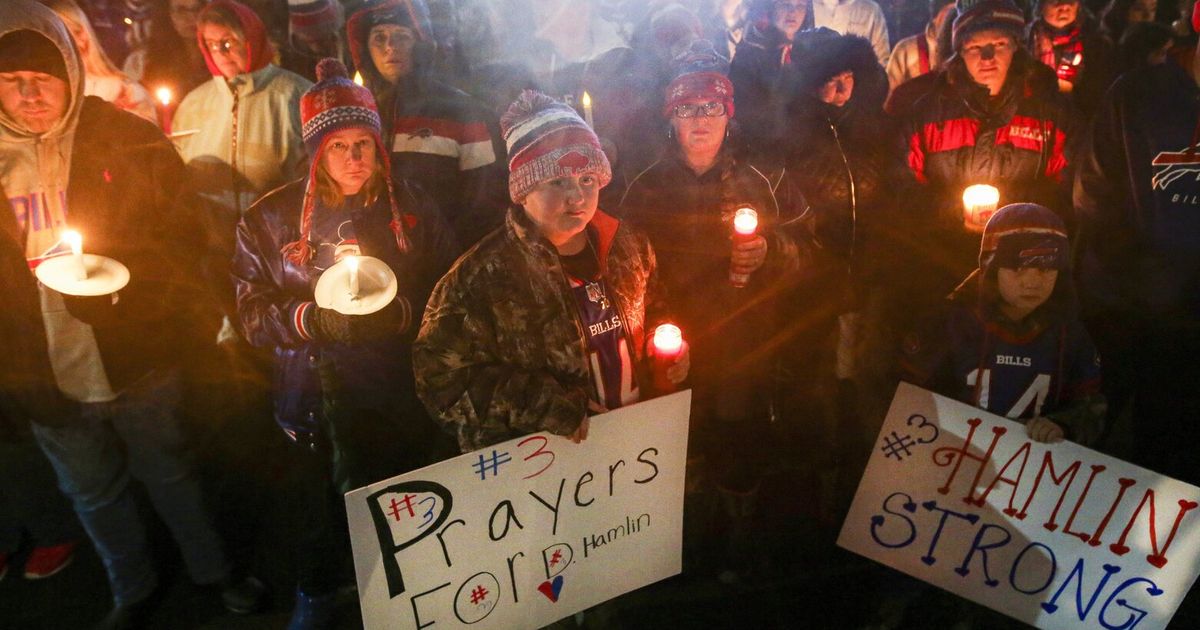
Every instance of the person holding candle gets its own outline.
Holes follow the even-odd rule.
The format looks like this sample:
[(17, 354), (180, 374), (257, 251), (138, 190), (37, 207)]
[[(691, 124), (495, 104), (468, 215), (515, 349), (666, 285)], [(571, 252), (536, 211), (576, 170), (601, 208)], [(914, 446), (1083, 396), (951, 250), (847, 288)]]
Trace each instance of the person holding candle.
[(983, 234), (978, 267), (948, 298), (943, 308), (905, 338), (902, 363), (907, 381), (1025, 424), (1030, 438), (1041, 443), (1067, 439), (1089, 447), (1095, 445), (1101, 434), (1107, 406), (1100, 388), (1100, 358), (1079, 316), (1065, 224), (1049, 209), (1035, 204), (1011, 204), (999, 210), (988, 223)]
[(503, 164), (496, 158), (504, 153), (494, 120), (481, 103), (433, 75), (436, 42), (424, 0), (388, 0), (364, 6), (349, 18), (346, 29), (352, 59), (379, 106), (395, 176), (413, 180), (432, 195), (463, 245), (470, 246), (503, 222), (504, 189)]
[(120, 108), (152, 121), (156, 120), (153, 100), (145, 88), (125, 75), (106, 55), (86, 15), (73, 0), (42, 0), (42, 2), (56, 12), (70, 30), (84, 63), (86, 76), (85, 95), (94, 95), (113, 103)]
[(1036, 18), (1028, 27), (1027, 36), (1029, 48), (1039, 61), (1055, 71), (1060, 91), (1071, 94), (1071, 100), (1078, 110), (1090, 116), (1115, 76), (1114, 45), (1100, 31), (1099, 25), (1083, 7), (1081, 0), (1040, 0), (1036, 8)]
[[(425, 298), (458, 251), (449, 230), (428, 197), (404, 180), (392, 180), (377, 108), (369, 91), (352, 83), (340, 61), (325, 58), (317, 67), (318, 83), (303, 96), (300, 105), (306, 149), (312, 157), (309, 176), (266, 195), (248, 210), (238, 226), (233, 271), (237, 292), (237, 312), (249, 343), (274, 353), (275, 417), (293, 445), (291, 460), (303, 482), (295, 505), (306, 526), (303, 538), (297, 541), (301, 575), (290, 628), (325, 628), (331, 623), (335, 592), (342, 578), (339, 552), (349, 553), (344, 511), (337, 497), (355, 488), (431, 463), (451, 447), (439, 450), (437, 431), (414, 395), (409, 348)], [(397, 297), (380, 311), (364, 315), (345, 315), (314, 303), (314, 287), (319, 277), (339, 260), (371, 255), (389, 265), (398, 280)], [(360, 282), (360, 299), (369, 287)]]
[[(0, 2), (0, 187), (4, 192), (0, 246), (0, 284), (6, 288), (5, 308), (0, 310), (0, 342), (7, 354), (0, 368), (0, 412), (29, 423), (105, 566), (115, 606), (102, 627), (125, 628), (142, 621), (153, 605), (158, 576), (130, 480), (134, 477), (144, 485), (153, 506), (177, 542), (191, 580), (218, 590), (227, 608), (248, 613), (258, 605), (263, 586), (255, 580), (237, 578), (204, 506), (181, 420), (182, 359), (195, 351), (205, 331), (215, 331), (214, 312), (208, 309), (195, 270), (202, 246), (194, 200), (179, 156), (157, 127), (100, 99), (84, 96), (85, 68), (64, 24), (49, 8), (29, 0)], [(48, 257), (71, 254), (63, 239), (67, 226), (81, 233), (83, 250), (119, 260), (131, 272), (128, 284), (117, 294), (86, 298), (64, 295), (39, 284), (31, 271)]]
[(299, 98), (312, 84), (306, 79), (271, 63), (275, 53), (262, 20), (249, 7), (234, 0), (214, 0), (199, 14), (195, 45), (200, 46), (211, 75), (210, 80), (183, 96), (173, 117), (173, 129), (178, 132), (197, 131), (177, 140), (179, 150), (202, 198), (211, 205), (221, 252), (231, 252), (233, 227), (244, 211), (262, 195), (305, 174), (307, 163), (298, 110)]
[[(806, 205), (785, 180), (771, 179), (731, 148), (735, 91), (726, 75), (727, 63), (706, 40), (699, 40), (673, 61), (674, 78), (665, 90), (661, 111), (672, 145), (668, 153), (632, 180), (618, 209), (622, 217), (646, 231), (657, 253), (664, 285), (676, 303), (679, 326), (687, 333), (695, 355), (691, 381), (694, 392), (690, 475), (706, 475), (688, 502), (719, 493), (734, 529), (729, 539), (701, 542), (701, 532), (689, 527), (689, 556), (693, 544), (723, 550), (727, 578), (736, 578), (751, 560), (750, 544), (760, 481), (769, 457), (762, 452), (765, 444), (775, 443), (769, 428), (775, 403), (776, 353), (785, 337), (781, 297), (799, 277), (802, 252), (806, 261), (810, 253)], [(735, 215), (747, 206), (756, 212), (758, 221), (753, 236), (735, 237)], [(749, 277), (743, 289), (730, 282), (731, 274)]]
[[(433, 291), (414, 350), (418, 393), (431, 413), (456, 437), (463, 453), (542, 430), (581, 441), (587, 438), (589, 416), (634, 403), (659, 393), (651, 383), (652, 330), (668, 319), (653, 249), (644, 235), (598, 208), (599, 191), (611, 180), (611, 169), (595, 134), (572, 108), (537, 92), (525, 91), (501, 119), (509, 155), (511, 207), (504, 227), (488, 235), (454, 265)], [(662, 366), (670, 383), (676, 387), (686, 379), (691, 355), (686, 347)]]
[(907, 163), (915, 189), (907, 208), (911, 213), (907, 269), (918, 269), (896, 279), (911, 285), (905, 292), (914, 302), (898, 307), (901, 313), (917, 313), (935, 303), (972, 270), (982, 221), (964, 214), (963, 192), (970, 185), (987, 185), (998, 189), (1000, 206), (1013, 202), (1035, 202), (1050, 208), (1070, 222), (1068, 165), (1077, 139), (1078, 117), (1065, 96), (1059, 93), (1054, 72), (1036, 60), (1021, 44), (1024, 21), (1021, 11), (1008, 0), (959, 0), (951, 28), (953, 56), (930, 78), (930, 90), (910, 107), (901, 125)]

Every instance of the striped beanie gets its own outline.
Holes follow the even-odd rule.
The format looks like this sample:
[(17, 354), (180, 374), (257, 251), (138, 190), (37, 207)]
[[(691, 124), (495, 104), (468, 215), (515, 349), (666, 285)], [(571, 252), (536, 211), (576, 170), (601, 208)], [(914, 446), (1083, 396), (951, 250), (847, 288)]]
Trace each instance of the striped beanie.
[(727, 115), (732, 118), (734, 114), (733, 86), (728, 77), (729, 62), (715, 50), (711, 42), (707, 40), (695, 40), (689, 48), (674, 59), (672, 65), (674, 78), (668, 86), (665, 94), (663, 116), (669, 117), (676, 106), (694, 100), (724, 102)]
[(1022, 11), (1010, 0), (957, 0), (956, 5), (957, 15), (952, 24), (952, 45), (955, 51), (959, 51), (969, 35), (983, 30), (994, 29), (1010, 33), (1019, 45), (1026, 24)]
[(301, 214), (299, 239), (284, 246), (282, 250), (290, 261), (299, 265), (305, 265), (312, 257), (312, 245), (309, 240), (312, 226), (312, 214), (315, 201), (316, 170), (322, 159), (327, 140), (332, 133), (347, 129), (364, 129), (374, 137), (379, 162), (378, 166), (384, 174), (391, 206), (392, 220), (390, 225), (401, 251), (407, 251), (408, 247), (391, 181), (389, 154), (382, 140), (380, 119), (375, 101), (369, 90), (354, 83), (348, 76), (345, 66), (337, 59), (327, 58), (320, 61), (316, 66), (317, 83), (302, 95), (300, 103), (301, 132), (310, 160), (310, 170)]
[(501, 130), (507, 146), (509, 158), (509, 188), (512, 201), (522, 203), (528, 193), (540, 183), (563, 176), (590, 173), (599, 176), (601, 188), (608, 184), (612, 176), (611, 167), (596, 135), (572, 108), (537, 91), (525, 90), (500, 119)]
[(994, 213), (984, 229), (979, 257), (980, 270), (993, 266), (1016, 269), (1027, 267), (1064, 270), (1069, 266), (1069, 246), (1065, 224), (1053, 211), (1041, 205), (1030, 203), (1017, 203), (1007, 205)]

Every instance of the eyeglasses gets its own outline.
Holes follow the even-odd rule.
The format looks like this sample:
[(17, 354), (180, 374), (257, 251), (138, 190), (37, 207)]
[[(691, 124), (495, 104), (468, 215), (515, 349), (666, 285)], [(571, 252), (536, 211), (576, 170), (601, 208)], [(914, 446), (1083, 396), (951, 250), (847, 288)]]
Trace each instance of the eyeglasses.
[(724, 102), (705, 102), (707, 103), (685, 104), (677, 105), (672, 110), (672, 115), (677, 118), (691, 118), (699, 116), (710, 117), (718, 117), (726, 114), (726, 108)]
[(218, 41), (205, 40), (205, 45), (210, 52), (215, 53), (230, 53), (233, 47), (240, 44), (240, 40), (233, 38), (224, 38)]

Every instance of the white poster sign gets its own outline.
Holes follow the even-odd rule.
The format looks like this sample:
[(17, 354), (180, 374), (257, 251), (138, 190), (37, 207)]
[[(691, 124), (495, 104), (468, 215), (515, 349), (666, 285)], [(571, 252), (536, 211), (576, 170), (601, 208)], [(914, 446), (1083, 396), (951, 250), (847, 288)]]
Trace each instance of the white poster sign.
[(481, 628), (536, 628), (680, 572), (684, 481), (691, 393), (682, 392), (592, 418), (588, 438), (580, 444), (543, 432), (504, 442), (350, 492), (345, 496), (364, 623), (368, 629), (477, 627)]
[(1069, 442), (1042, 444), (1031, 441), (1022, 425), (904, 383), (900, 385), (840, 534), (838, 545), (1040, 628), (1152, 629), (1165, 627), (1200, 572), (1200, 489)]

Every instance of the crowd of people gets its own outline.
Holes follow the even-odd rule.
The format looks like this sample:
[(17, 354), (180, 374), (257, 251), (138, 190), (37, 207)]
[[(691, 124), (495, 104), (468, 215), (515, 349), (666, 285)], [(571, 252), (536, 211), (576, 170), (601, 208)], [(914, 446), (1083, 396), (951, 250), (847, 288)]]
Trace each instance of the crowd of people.
[[(9, 356), (0, 369), (0, 577), (24, 544), (24, 578), (45, 579), (65, 568), (86, 536), (103, 562), (115, 604), (100, 628), (142, 626), (161, 586), (132, 481), (137, 479), (178, 546), (189, 576), (236, 613), (260, 608), (265, 585), (224, 551), (189, 454), (193, 419), (204, 414), (279, 425), (297, 485), (296, 596), (289, 629), (332, 628), (335, 593), (351, 579), (342, 493), (452, 456), (543, 430), (586, 445), (590, 417), (679, 389), (693, 390), (685, 506), (685, 571), (736, 585), (771, 570), (760, 527), (768, 505), (763, 482), (781, 468), (793, 475), (823, 542), (831, 545), (897, 385), (902, 379), (1025, 424), (1031, 440), (1077, 442), (1197, 484), (1200, 326), (1200, 104), (1196, 13), (1184, 0), (1042, 0), (1020, 4), (1010, 0), (730, 0), (530, 2), (526, 0), (8, 0), (0, 3), (0, 188), (3, 192), (0, 341)], [(321, 275), (360, 256), (376, 259), (395, 277), (395, 297), (363, 316), (317, 305)], [(73, 253), (69, 230), (82, 235), (86, 249), (127, 266), (129, 284), (99, 297), (56, 291), (34, 276), (44, 262)], [(684, 332), (682, 352), (660, 357), (652, 338), (668, 322)], [(1130, 440), (1114, 440), (1114, 426), (1129, 426)]]

